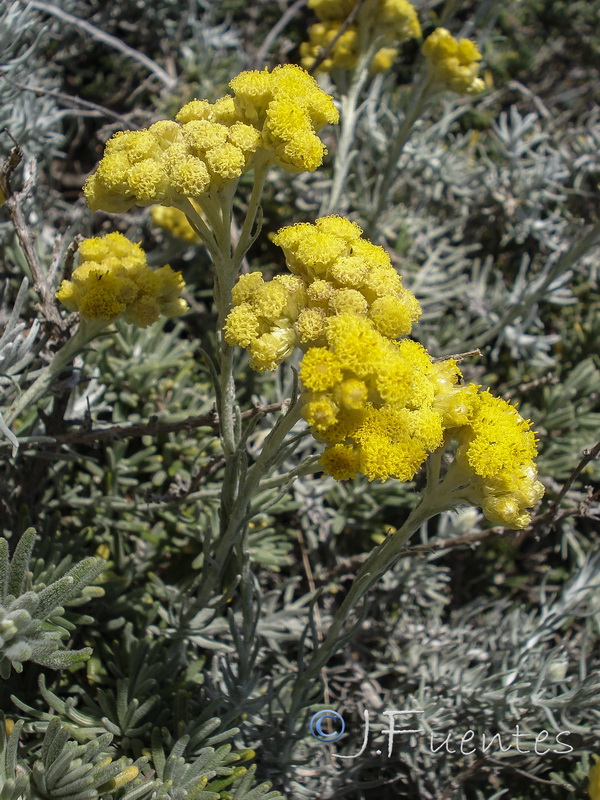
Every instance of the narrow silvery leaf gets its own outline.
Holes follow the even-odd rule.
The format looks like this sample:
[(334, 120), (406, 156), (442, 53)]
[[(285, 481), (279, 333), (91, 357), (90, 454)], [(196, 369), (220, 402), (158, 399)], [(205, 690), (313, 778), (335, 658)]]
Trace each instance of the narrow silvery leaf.
[(65, 577), (47, 587), (39, 593), (39, 604), (35, 615), (39, 618), (44, 618), (51, 614), (58, 606), (62, 606), (70, 591), (74, 583), (74, 579), (69, 576)]
[(25, 531), (21, 537), (13, 555), (10, 565), (7, 591), (16, 597), (21, 594), (25, 586), (29, 564), (36, 537), (36, 533), (34, 528), (30, 528)]
[(12, 445), (12, 453), (13, 459), (17, 454), (19, 446), (19, 442), (16, 436), (12, 432), (6, 424), (3, 419), (0, 412), (0, 432), (9, 440)]
[(8, 542), (4, 537), (0, 537), (0, 601), (2, 602), (5, 600), (7, 593), (9, 567), (8, 550)]

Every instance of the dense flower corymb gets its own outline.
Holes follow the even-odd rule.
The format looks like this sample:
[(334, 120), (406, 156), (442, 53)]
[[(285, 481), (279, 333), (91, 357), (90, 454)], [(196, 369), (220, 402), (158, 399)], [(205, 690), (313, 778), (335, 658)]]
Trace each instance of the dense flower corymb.
[(78, 249), (80, 260), (79, 266), (73, 271), (72, 280), (63, 280), (56, 297), (69, 311), (78, 311), (83, 319), (111, 322), (122, 316), (128, 322), (139, 327), (146, 327), (157, 321), (160, 316), (171, 317), (184, 312), (187, 308), (187, 303), (179, 297), (185, 285), (181, 273), (175, 272), (168, 265), (154, 271), (147, 266), (145, 253), (140, 246), (131, 242), (120, 233), (111, 233), (102, 238), (98, 237), (83, 240)]
[(251, 366), (259, 371), (274, 370), (298, 345), (302, 350), (326, 344), (326, 322), (329, 317), (350, 313), (365, 318), (373, 332), (392, 338), (408, 333), (421, 314), (420, 307), (414, 295), (404, 288), (400, 277), (383, 249), (362, 238), (360, 226), (341, 217), (329, 216), (318, 219), (315, 224), (300, 224), (282, 228), (273, 238), (274, 243), (283, 248), (291, 275), (280, 276), (266, 283), (259, 272), (241, 276), (233, 292), (233, 308), (228, 317), (225, 328), (226, 342), (249, 349), (251, 357)]
[(346, 313), (328, 319), (326, 325), (325, 346), (309, 348), (301, 364), (300, 375), (305, 391), (303, 397), (303, 414), (316, 437), (327, 444), (322, 460), (325, 470), (338, 479), (348, 478), (360, 472), (370, 480), (385, 480), (392, 476), (405, 481), (412, 478), (431, 452), (442, 444), (443, 436), (443, 416), (433, 405), (439, 384), (438, 375), (443, 368), (432, 361), (428, 353), (419, 343), (406, 339), (396, 341), (382, 335), (367, 317)]
[(445, 28), (437, 28), (424, 42), (422, 51), (429, 61), (436, 77), (449, 88), (461, 94), (477, 94), (485, 89), (485, 82), (479, 76), (479, 63), (482, 57), (473, 41), (464, 38), (457, 41)]
[(237, 113), (242, 121), (258, 129), (262, 136), (262, 146), (273, 153), (274, 163), (291, 172), (313, 171), (321, 165), (326, 149), (316, 134), (327, 124), (336, 124), (339, 120), (339, 114), (330, 96), (325, 94), (313, 77), (296, 65), (277, 66), (270, 74), (267, 70), (243, 72), (231, 81), (230, 86), (234, 92), (234, 102)]
[(535, 505), (544, 494), (544, 488), (537, 478), (534, 458), (537, 453), (536, 440), (529, 421), (522, 418), (516, 408), (501, 398), (494, 397), (488, 391), (473, 394), (468, 422), (455, 433), (459, 443), (456, 455), (456, 461), (466, 474), (473, 475), (470, 485), (470, 491), (475, 502), (481, 506), (487, 518), (494, 523), (516, 528), (525, 528), (531, 519), (527, 509)]
[(369, 480), (412, 479), (434, 450), (455, 440), (457, 447), (453, 468), (457, 499), (481, 506), (489, 521), (514, 528), (523, 528), (531, 521), (528, 511), (544, 494), (535, 465), (536, 441), (528, 423), (513, 406), (472, 384), (463, 385), (461, 373), (455, 360), (434, 361), (422, 345), (405, 337), (422, 313), (416, 297), (405, 289), (385, 250), (364, 239), (359, 225), (338, 216), (326, 216), (311, 224), (298, 224), (282, 228), (272, 240), (283, 249), (290, 273), (266, 282), (258, 272), (241, 275), (232, 292), (233, 306), (225, 322), (225, 340), (249, 350), (251, 367), (259, 371), (273, 370), (298, 347), (304, 352), (300, 368), (302, 413), (315, 438), (327, 445), (320, 460), (325, 471), (340, 481), (362, 473)]
[(200, 199), (206, 194), (221, 191), (253, 167), (256, 155), (260, 150), (273, 163), (291, 172), (314, 171), (321, 163), (326, 150), (316, 133), (327, 124), (337, 123), (339, 116), (330, 96), (325, 94), (311, 76), (297, 65), (285, 65), (272, 70), (243, 72), (229, 83), (235, 96), (226, 96), (213, 103), (203, 100), (192, 100), (177, 113), (175, 120), (162, 120), (142, 131), (119, 131), (106, 143), (104, 155), (97, 169), (84, 184), (84, 193), (91, 209), (117, 213), (126, 211), (134, 205), (147, 206), (155, 204), (176, 205), (185, 198)]

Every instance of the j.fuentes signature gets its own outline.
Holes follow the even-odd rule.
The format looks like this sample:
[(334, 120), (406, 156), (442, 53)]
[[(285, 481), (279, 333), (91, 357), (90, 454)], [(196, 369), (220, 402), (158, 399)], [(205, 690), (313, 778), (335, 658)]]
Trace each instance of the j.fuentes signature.
[[(434, 754), (444, 752), (451, 754), (459, 753), (466, 755), (498, 751), (505, 752), (512, 750), (522, 754), (534, 752), (540, 757), (547, 753), (564, 754), (571, 753), (575, 749), (561, 739), (571, 735), (566, 729), (552, 736), (545, 728), (536, 735), (528, 732), (522, 733), (518, 724), (514, 726), (514, 731), (493, 734), (477, 733), (471, 729), (463, 733), (451, 730), (444, 736), (431, 732), (427, 734), (423, 728), (410, 728), (396, 727), (402, 716), (413, 716), (425, 713), (419, 710), (386, 710), (381, 714), (389, 720), (388, 726), (381, 731), (387, 738), (387, 756), (392, 757), (395, 739), (402, 736), (427, 735), (430, 753)], [(321, 741), (331, 743), (337, 741), (346, 730), (345, 720), (338, 712), (329, 709), (318, 712), (311, 718), (310, 729), (313, 736)], [(335, 758), (353, 759), (362, 755), (367, 748), (369, 737), (369, 711), (364, 710), (364, 731), (362, 745), (359, 751), (353, 755), (331, 754)], [(377, 749), (376, 753), (380, 755), (382, 751)]]

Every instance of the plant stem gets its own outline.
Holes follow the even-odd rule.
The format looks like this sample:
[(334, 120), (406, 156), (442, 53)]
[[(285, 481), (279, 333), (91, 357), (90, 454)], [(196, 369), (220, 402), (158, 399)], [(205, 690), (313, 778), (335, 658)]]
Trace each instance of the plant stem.
[(235, 251), (233, 257), (237, 272), (245, 255), (256, 235), (251, 233), (255, 224), (260, 206), (260, 201), (262, 194), (267, 173), (270, 166), (271, 155), (266, 151), (261, 151), (257, 152), (254, 168), (254, 181), (246, 215)]
[(222, 577), (233, 546), (240, 535), (240, 529), (246, 520), (248, 508), (263, 475), (267, 474), (272, 464), (275, 460), (286, 436), (300, 418), (300, 403), (295, 403), (284, 416), (280, 418), (267, 437), (260, 454), (242, 482), (232, 507), (225, 519), (224, 531), (216, 550), (212, 564), (206, 571), (197, 604), (201, 609), (208, 601), (214, 588)]
[(50, 387), (56, 377), (85, 347), (108, 323), (104, 321), (99, 323), (95, 321), (91, 322), (82, 319), (76, 333), (54, 355), (51, 363), (42, 369), (41, 373), (30, 387), (21, 395), (15, 401), (10, 408), (5, 419), (6, 425), (11, 425), (20, 414), (39, 400)]
[(369, 66), (374, 52), (370, 47), (367, 52), (363, 54), (354, 72), (351, 84), (348, 93), (342, 96), (341, 105), (341, 130), (335, 156), (333, 175), (333, 180), (329, 196), (324, 199), (319, 212), (319, 216), (344, 211), (338, 208), (352, 161), (352, 148), (355, 142), (357, 123), (360, 115), (359, 98), (363, 88), (369, 76)]
[(382, 213), (388, 202), (391, 185), (398, 173), (397, 165), (405, 145), (409, 138), (415, 123), (421, 115), (428, 101), (431, 88), (434, 82), (434, 75), (429, 69), (425, 76), (420, 79), (413, 87), (402, 124), (389, 151), (387, 160), (381, 171), (383, 178), (379, 186), (375, 205), (366, 228), (366, 235), (372, 238), (377, 234)]
[(218, 257), (219, 251), (218, 245), (212, 231), (204, 221), (194, 206), (187, 198), (184, 198), (175, 206), (185, 214), (189, 222), (192, 227), (200, 237), (207, 248), (212, 258)]
[(395, 563), (400, 557), (406, 542), (423, 523), (440, 512), (452, 508), (457, 504), (451, 492), (441, 492), (438, 479), (443, 447), (430, 456), (428, 467), (428, 481), (420, 500), (398, 532), (388, 536), (378, 547), (373, 550), (357, 574), (324, 639), (314, 651), (308, 664), (299, 674), (293, 687), (287, 718), (287, 741), (292, 742), (298, 717), (305, 705), (306, 697), (312, 683), (318, 679), (322, 669), (347, 641), (353, 630), (348, 633), (342, 633), (352, 611), (380, 579)]
[[(220, 534), (213, 557), (204, 562), (200, 593), (194, 605), (197, 609), (206, 604), (215, 588), (233, 565), (242, 577), (248, 574), (247, 563), (248, 558), (245, 533), (251, 501), (262, 479), (275, 464), (287, 434), (300, 417), (299, 403), (295, 403), (277, 423), (266, 439), (260, 454), (251, 468), (247, 470), (240, 423), (241, 417), (236, 401), (233, 349), (224, 339), (223, 328), (231, 306), (232, 290), (243, 259), (257, 234), (254, 230), (260, 211), (260, 202), (271, 157), (267, 151), (259, 151), (256, 155), (253, 186), (238, 243), (233, 249), (231, 239), (231, 216), (235, 185), (228, 186), (220, 195), (218, 209), (216, 203), (211, 209), (212, 213), (207, 217), (211, 231), (190, 204), (184, 209), (191, 222), (202, 233), (215, 265), (215, 301), (218, 315), (219, 371), (219, 420), (225, 467), (221, 496)], [(182, 628), (193, 612), (189, 610), (181, 620)]]

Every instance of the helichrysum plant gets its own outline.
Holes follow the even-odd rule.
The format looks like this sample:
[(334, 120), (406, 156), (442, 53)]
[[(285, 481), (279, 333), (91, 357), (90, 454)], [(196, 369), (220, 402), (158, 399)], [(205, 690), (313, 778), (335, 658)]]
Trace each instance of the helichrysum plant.
[[(234, 562), (243, 573), (244, 546), (254, 493), (264, 485), (291, 430), (303, 416), (316, 439), (326, 445), (319, 461), (311, 456), (287, 477), (321, 469), (341, 481), (362, 473), (370, 480), (410, 480), (427, 463), (429, 480), (420, 502), (401, 530), (376, 549), (362, 568), (328, 634), (295, 687), (287, 717), (292, 720), (301, 711), (307, 684), (339, 646), (338, 633), (348, 613), (378, 578), (393, 564), (406, 540), (430, 516), (466, 503), (480, 506), (490, 521), (514, 528), (527, 527), (532, 509), (544, 493), (535, 468), (536, 442), (531, 427), (510, 404), (471, 384), (464, 385), (456, 360), (434, 361), (423, 347), (407, 337), (422, 311), (415, 296), (405, 289), (385, 250), (362, 237), (361, 227), (343, 217), (331, 216), (281, 229), (272, 241), (283, 249), (290, 273), (267, 281), (256, 271), (237, 278), (242, 259), (255, 236), (253, 229), (267, 168), (274, 166), (293, 172), (318, 169), (326, 150), (316, 133), (339, 118), (331, 98), (298, 66), (243, 73), (230, 82), (234, 94), (214, 102), (195, 100), (182, 107), (174, 121), (162, 120), (142, 131), (117, 133), (108, 143), (103, 158), (83, 189), (90, 207), (119, 213), (135, 205), (169, 205), (183, 212), (210, 252), (216, 269), (215, 296), (221, 338), (218, 373), (218, 408), (225, 467), (219, 534), (210, 568), (203, 577), (200, 596), (207, 599)], [(156, 273), (145, 271), (141, 252), (114, 233), (111, 239), (84, 242), (82, 264), (58, 292), (59, 300), (84, 318), (111, 320), (122, 314), (126, 321), (146, 325), (163, 313), (180, 312), (179, 278), (166, 267)], [(303, 354), (300, 370), (302, 391), (265, 440), (263, 448), (249, 468), (243, 467), (244, 437), (235, 398), (234, 345), (248, 349), (251, 367), (261, 373), (277, 368), (299, 347)], [(238, 244), (231, 243), (232, 201), (239, 177), (254, 168), (254, 185)], [(113, 247), (123, 247), (124, 262), (113, 261)], [(452, 445), (454, 456), (444, 465), (444, 452)]]
[(6, 422), (9, 426), (27, 406), (37, 401), (64, 367), (110, 324), (121, 318), (127, 322), (140, 327), (146, 327), (158, 321), (161, 316), (168, 317), (180, 315), (188, 306), (179, 296), (185, 284), (180, 273), (176, 273), (168, 265), (154, 271), (147, 266), (145, 254), (141, 247), (127, 240), (122, 234), (112, 233), (102, 238), (96, 237), (82, 241), (78, 248), (80, 262), (70, 280), (64, 280), (56, 294), (57, 299), (70, 311), (78, 311), (80, 322), (75, 333), (56, 354), (51, 363), (27, 390), (12, 406), (7, 415)]
[(437, 28), (424, 42), (422, 51), (430, 63), (433, 73), (437, 79), (450, 89), (460, 94), (477, 94), (485, 89), (485, 83), (478, 75), (482, 56), (473, 40), (463, 38), (458, 40), (447, 30), (443, 28)]
[(482, 506), (491, 522), (524, 528), (531, 519), (527, 512), (544, 494), (533, 461), (536, 451), (534, 434), (513, 406), (474, 385), (464, 385), (455, 359), (434, 362), (423, 346), (405, 337), (422, 313), (415, 296), (405, 289), (386, 252), (361, 237), (361, 228), (347, 219), (332, 216), (318, 219), (314, 226), (304, 223), (282, 229), (272, 240), (283, 248), (291, 275), (277, 277), (266, 283), (259, 272), (242, 275), (232, 292), (234, 306), (225, 323), (225, 341), (248, 348), (252, 366), (259, 371), (273, 370), (298, 346), (305, 352), (300, 366), (302, 414), (316, 438), (327, 444), (320, 465), (336, 479), (348, 479), (360, 472), (370, 480), (411, 480), (432, 452), (453, 441), (459, 443), (447, 480), (456, 497)]
[[(310, 42), (302, 43), (300, 50), (302, 66), (315, 71), (328, 72), (341, 97), (342, 124), (335, 156), (332, 190), (321, 203), (321, 212), (339, 211), (345, 208), (346, 185), (353, 158), (357, 158), (357, 130), (362, 116), (368, 107), (363, 101), (363, 95), (375, 75), (390, 70), (403, 42), (423, 37), (416, 9), (406, 0), (369, 0), (364, 3), (314, 0), (308, 4), (322, 21), (309, 29)], [(384, 164), (379, 163), (380, 169), (374, 196), (370, 204), (369, 233), (377, 233), (382, 211), (389, 203), (390, 187), (398, 173), (399, 159), (415, 125), (432, 100), (441, 92), (448, 90), (467, 95), (477, 95), (487, 87), (479, 75), (482, 57), (475, 42), (465, 38), (458, 40), (446, 29), (439, 27), (427, 37), (421, 48), (424, 59), (403, 105), (401, 123), (389, 138)], [(379, 96), (376, 90), (371, 102)]]

